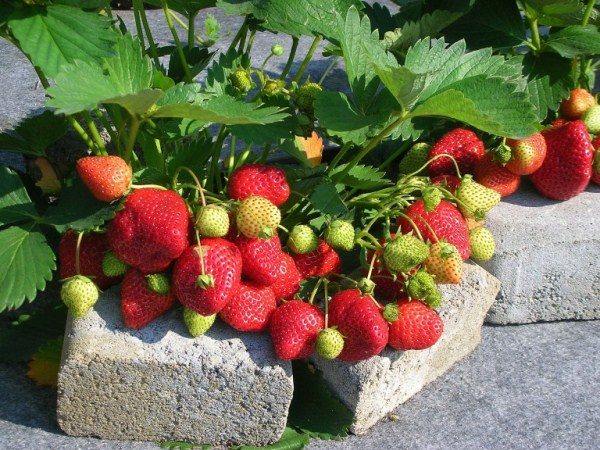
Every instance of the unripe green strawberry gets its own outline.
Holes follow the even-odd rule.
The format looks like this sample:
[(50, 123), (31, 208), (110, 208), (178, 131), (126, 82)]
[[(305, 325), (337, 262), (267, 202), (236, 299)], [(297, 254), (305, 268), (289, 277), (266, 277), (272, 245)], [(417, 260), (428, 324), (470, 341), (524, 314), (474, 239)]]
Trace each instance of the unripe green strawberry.
[(197, 337), (203, 335), (211, 328), (214, 323), (216, 318), (216, 314), (205, 316), (197, 313), (193, 310), (188, 308), (184, 308), (183, 313), (184, 321), (187, 327), (189, 332), (193, 337)]
[(319, 241), (318, 237), (310, 227), (306, 225), (296, 225), (291, 231), (287, 241), (287, 245), (292, 252), (296, 254), (304, 254), (312, 252), (317, 248)]
[(282, 80), (267, 80), (263, 86), (262, 93), (267, 96), (272, 96), (277, 95), (281, 93), (285, 87), (285, 82)]
[(423, 262), (429, 256), (429, 247), (424, 242), (412, 235), (404, 234), (400, 234), (395, 237), (395, 239), (385, 245), (383, 255), (384, 262), (389, 270), (394, 273), (403, 272), (408, 272), (417, 265)]
[(93, 306), (97, 301), (99, 297), (99, 292), (97, 286), (89, 278), (79, 275), (73, 277), (66, 280), (62, 286), (61, 291), (61, 298), (63, 302), (69, 309), (72, 314), (75, 318), (83, 317)]
[(428, 272), (433, 275), (438, 283), (458, 284), (462, 281), (463, 261), (455, 246), (446, 242), (441, 241), (430, 245), (430, 254), (424, 263)]
[(495, 250), (495, 242), (494, 237), (491, 231), (484, 227), (480, 227), (474, 229), (469, 232), (470, 243), (471, 247), (471, 258), (478, 261), (488, 261), (493, 257)]
[(326, 328), (319, 332), (316, 343), (316, 351), (323, 359), (333, 360), (341, 353), (344, 347), (344, 339), (341, 333), (335, 328)]
[(415, 143), (408, 151), (399, 164), (399, 173), (404, 174), (410, 174), (416, 172), (426, 164), (429, 158), (429, 153), (432, 145), (425, 143)]
[(411, 298), (420, 300), (424, 299), (429, 295), (434, 292), (438, 291), (434, 278), (429, 273), (424, 270), (419, 270), (415, 275), (408, 280), (407, 285), (407, 291)]
[(124, 275), (128, 271), (129, 266), (118, 258), (112, 251), (109, 251), (104, 254), (102, 262), (102, 269), (105, 276), (112, 277), (116, 277)]
[(199, 233), (203, 237), (223, 237), (228, 233), (230, 224), (229, 215), (226, 209), (217, 205), (209, 205), (200, 207), (196, 215), (196, 219), (195, 226)]
[(588, 132), (595, 135), (600, 133), (600, 105), (594, 105), (589, 108), (583, 116), (583, 120)]
[(281, 214), (278, 208), (268, 200), (262, 197), (254, 196), (250, 196), (243, 200), (240, 204), (236, 218), (237, 229), (245, 236), (251, 238), (268, 238), (274, 235), (281, 219)]
[(229, 75), (229, 80), (234, 88), (240, 93), (244, 94), (251, 90), (253, 86), (252, 80), (250, 75), (248, 71), (242, 68), (237, 69)]
[(501, 197), (499, 193), (474, 181), (470, 175), (466, 175), (463, 179), (455, 195), (459, 201), (459, 208), (465, 217), (479, 220), (483, 219), (488, 212), (500, 202)]
[(153, 292), (160, 294), (166, 294), (170, 292), (170, 282), (168, 277), (163, 273), (155, 273), (146, 276), (148, 287)]
[(324, 239), (333, 248), (347, 251), (351, 251), (354, 246), (355, 232), (353, 225), (350, 222), (338, 219), (331, 222), (325, 232)]
[(275, 56), (281, 56), (284, 52), (284, 47), (280, 44), (273, 44), (271, 48), (271, 53)]
[(322, 87), (316, 83), (310, 82), (305, 84), (298, 89), (295, 94), (295, 101), (299, 109), (304, 112), (313, 116), (314, 112), (314, 103), (316, 94), (322, 91)]

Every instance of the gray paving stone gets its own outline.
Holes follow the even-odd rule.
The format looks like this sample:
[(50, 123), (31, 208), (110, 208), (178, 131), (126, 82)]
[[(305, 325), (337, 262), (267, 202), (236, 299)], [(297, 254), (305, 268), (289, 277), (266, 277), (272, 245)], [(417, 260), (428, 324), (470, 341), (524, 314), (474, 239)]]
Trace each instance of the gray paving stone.
[(497, 239), (497, 252), (493, 259), (483, 265), (503, 283), (497, 300), (490, 310), (486, 321), (499, 324), (524, 323), (572, 319), (600, 319), (600, 267), (597, 262), (597, 253), (600, 248), (600, 219), (597, 213), (597, 207), (600, 201), (600, 187), (593, 185), (584, 193), (563, 203), (546, 199), (535, 192), (531, 186), (526, 185), (516, 194), (506, 199), (488, 215), (487, 223)]
[(381, 355), (356, 363), (349, 364), (338, 361), (326, 361), (319, 358), (315, 359), (316, 366), (322, 370), (325, 380), (342, 401), (348, 406), (355, 416), (352, 431), (357, 434), (364, 433), (381, 419), (418, 392), (426, 385), (442, 375), (456, 363), (468, 355), (476, 348), (480, 341), (483, 320), (499, 289), (499, 281), (477, 265), (467, 263), (463, 280), (460, 285), (443, 285), (444, 303), (440, 310), (440, 314), (444, 321), (444, 332), (438, 342), (428, 350), (399, 352), (386, 349)]
[(277, 360), (267, 334), (237, 333), (221, 324), (216, 325), (204, 336), (194, 339), (188, 336), (179, 311), (171, 311), (139, 331), (125, 329), (120, 316), (118, 289), (112, 289), (103, 294), (95, 308), (82, 319), (68, 321), (58, 386), (57, 421), (64, 432), (76, 436), (95, 436), (107, 439), (134, 440), (184, 440), (209, 444), (235, 444), (262, 445), (277, 441), (284, 431), (293, 391), (291, 364)]

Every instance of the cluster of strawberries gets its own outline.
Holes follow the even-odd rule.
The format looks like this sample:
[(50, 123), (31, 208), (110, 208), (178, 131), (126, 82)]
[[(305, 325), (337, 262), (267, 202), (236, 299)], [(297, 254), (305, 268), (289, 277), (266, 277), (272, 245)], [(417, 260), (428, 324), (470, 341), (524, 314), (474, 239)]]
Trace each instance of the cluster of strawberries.
[[(590, 180), (600, 185), (600, 152), (595, 151), (600, 147), (600, 108), (593, 95), (583, 89), (571, 90), (570, 97), (562, 102), (560, 109), (561, 118), (555, 120), (549, 128), (523, 139), (508, 139), (492, 151), (485, 152), (483, 142), (471, 131), (459, 128), (451, 131), (436, 142), (429, 152), (429, 157), (446, 154), (453, 156), (459, 163), (464, 173), (473, 173), (475, 178), (479, 183), (496, 191), (503, 197), (511, 195), (518, 190), (522, 176), (528, 175), (535, 188), (543, 195), (553, 200), (566, 200), (580, 194), (588, 185)], [(445, 179), (450, 186), (457, 186), (458, 181), (448, 158), (441, 158), (432, 163), (429, 168), (431, 175), (435, 177), (442, 173), (451, 172)]]

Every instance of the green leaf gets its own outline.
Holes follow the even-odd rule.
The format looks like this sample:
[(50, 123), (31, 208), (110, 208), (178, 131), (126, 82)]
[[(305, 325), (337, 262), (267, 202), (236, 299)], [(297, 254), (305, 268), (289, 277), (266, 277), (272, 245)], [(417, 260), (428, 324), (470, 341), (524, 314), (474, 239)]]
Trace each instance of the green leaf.
[(315, 187), (309, 198), (309, 201), (318, 212), (324, 215), (329, 215), (334, 217), (346, 214), (348, 210), (341, 198), (334, 184), (329, 180), (324, 180)]
[(63, 188), (58, 204), (49, 208), (44, 219), (44, 223), (53, 225), (58, 232), (62, 233), (69, 229), (73, 229), (77, 231), (85, 231), (102, 225), (107, 221), (114, 217), (118, 204), (109, 204), (96, 200), (81, 180), (78, 178), (73, 181), (71, 185)]
[(478, 0), (473, 7), (470, 12), (445, 29), (444, 36), (453, 42), (464, 38), (471, 49), (491, 47), (497, 49), (507, 49), (522, 44), (526, 38), (526, 31), (520, 11), (516, 3), (512, 1)]
[(334, 180), (347, 186), (363, 190), (376, 189), (391, 184), (390, 180), (385, 178), (385, 171), (381, 171), (376, 168), (371, 166), (359, 165), (354, 166), (343, 178), (338, 179), (337, 176), (345, 171), (347, 164), (341, 164), (331, 171), (329, 175)]
[(228, 94), (234, 96), (235, 92), (228, 80), (229, 75), (238, 68), (250, 68), (250, 61), (248, 55), (239, 53), (234, 48), (225, 53), (220, 55), (219, 60), (214, 62), (212, 66), (207, 71), (205, 86), (206, 92), (218, 95)]
[(35, 224), (31, 223), (26, 225), (14, 226), (0, 231), (0, 312), (6, 309), (15, 309), (22, 305), (26, 299), (30, 302), (34, 300), (38, 290), (44, 290), (46, 282), (52, 279), (52, 271), (56, 269), (54, 253), (48, 244), (44, 235)]
[[(213, 52), (209, 52), (207, 48), (193, 47), (191, 50), (186, 46), (182, 48), (188, 67), (189, 73), (192, 78), (199, 74), (210, 62), (214, 54)], [(177, 81), (182, 81), (186, 79), (186, 74), (180, 57), (179, 57), (177, 48), (175, 47), (170, 55), (167, 75)]]
[(23, 50), (30, 58), (35, 66), (39, 67), (48, 77), (55, 77), (60, 71), (62, 66), (78, 60), (89, 62), (93, 62), (111, 54), (111, 47), (118, 37), (111, 27), (111, 20), (107, 17), (94, 12), (87, 12), (75, 7), (58, 5), (44, 7), (17, 8), (8, 22), (9, 27)]
[(160, 447), (164, 449), (183, 450), (201, 449), (202, 450), (211, 450), (212, 446), (204, 444), (197, 444), (185, 441), (165, 441), (158, 443)]
[[(168, 3), (169, 9), (176, 11), (187, 17), (193, 14), (197, 14), (200, 10), (213, 7), (217, 4), (216, 0), (169, 0)], [(144, 3), (150, 4), (159, 7), (163, 6), (160, 0), (144, 0)]]
[(377, 130), (381, 128), (389, 117), (389, 113), (367, 114), (357, 111), (350, 103), (346, 95), (340, 92), (324, 91), (317, 94), (315, 100), (315, 115), (319, 120), (320, 126), (326, 129), (328, 134), (339, 138), (344, 142), (361, 145), (371, 136), (375, 134)]
[(587, 55), (591, 56), (600, 54), (600, 33), (596, 27), (592, 25), (583, 26), (579, 25), (572, 25), (555, 32), (551, 33), (545, 43), (545, 45), (555, 51), (562, 56), (566, 58), (573, 58), (578, 56)]
[(23, 362), (29, 361), (34, 352), (43, 344), (49, 340), (63, 335), (65, 327), (67, 315), (67, 309), (62, 302), (58, 302), (42, 309), (38, 309), (30, 315), (22, 315), (12, 323), (4, 328), (0, 329), (0, 362), (6, 363)]
[(299, 125), (296, 115), (290, 115), (282, 121), (275, 123), (263, 125), (233, 125), (229, 127), (232, 135), (243, 141), (247, 144), (263, 145), (268, 144), (277, 144), (281, 141), (293, 137), (293, 132)]
[(416, 74), (404, 67), (384, 67), (374, 62), (373, 68), (383, 83), (403, 109), (408, 109), (420, 95), (427, 85), (429, 74)]
[(238, 450), (299, 450), (304, 448), (309, 443), (310, 437), (303, 433), (299, 432), (288, 426), (281, 437), (276, 443), (260, 447), (250, 446), (240, 446)]
[[(527, 15), (538, 20), (539, 25), (556, 26), (563, 26), (575, 24), (580, 24), (583, 18), (584, 12), (586, 7), (585, 3), (579, 0), (527, 0), (522, 2)], [(597, 16), (597, 12), (593, 9), (591, 17), (594, 20)]]
[(23, 221), (30, 221), (38, 216), (37, 212), (30, 198), (17, 173), (5, 166), (0, 166), (0, 226)]
[(349, 428), (353, 421), (353, 415), (342, 403), (333, 396), (325, 383), (321, 374), (313, 367), (302, 361), (293, 361), (294, 385), (294, 396), (290, 408), (288, 419), (288, 425), (313, 437), (326, 440), (337, 439), (347, 436)]
[(67, 132), (67, 123), (66, 119), (62, 117), (58, 117), (49, 111), (45, 111), (41, 114), (26, 118), (17, 125), (14, 130), (6, 131), (0, 134), (0, 150), (14, 152), (34, 156), (43, 156), (47, 147), (62, 137)]

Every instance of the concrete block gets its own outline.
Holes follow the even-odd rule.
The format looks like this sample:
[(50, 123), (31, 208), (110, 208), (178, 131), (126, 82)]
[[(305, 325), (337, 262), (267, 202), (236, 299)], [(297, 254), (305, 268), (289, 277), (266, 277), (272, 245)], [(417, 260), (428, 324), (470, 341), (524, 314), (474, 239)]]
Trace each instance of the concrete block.
[(600, 187), (592, 184), (587, 191), (568, 201), (558, 202), (543, 198), (528, 185), (518, 193), (507, 198), (488, 215), (487, 225), (495, 234), (497, 253), (491, 261), (482, 265), (503, 283), (497, 300), (491, 308), (486, 321), (498, 324), (516, 324), (546, 321), (577, 319), (600, 319), (600, 266), (597, 261), (600, 248), (600, 217), (597, 212), (600, 201)]
[(293, 391), (291, 364), (277, 360), (267, 335), (236, 332), (218, 323), (204, 336), (194, 339), (189, 336), (181, 319), (181, 311), (171, 311), (140, 331), (126, 329), (121, 321), (117, 289), (104, 293), (93, 311), (81, 319), (68, 321), (59, 377), (57, 415), (59, 426), (68, 434), (78, 436), (95, 436), (106, 439), (135, 440), (181, 440), (214, 445), (263, 445), (277, 441), (284, 431)]
[(356, 417), (351, 430), (358, 435), (364, 433), (378, 421), (418, 392), (427, 384), (439, 377), (457, 362), (467, 356), (476, 348), (480, 341), (483, 320), (499, 289), (499, 281), (479, 266), (469, 263), (465, 267), (463, 282), (459, 285), (443, 285), (444, 303), (439, 311), (445, 325), (444, 334), (434, 346), (427, 350), (402, 352), (386, 349), (382, 354), (361, 362), (349, 364), (338, 361), (326, 361), (320, 358), (314, 358), (315, 365), (321, 370), (326, 381), (339, 398), (348, 406)]

